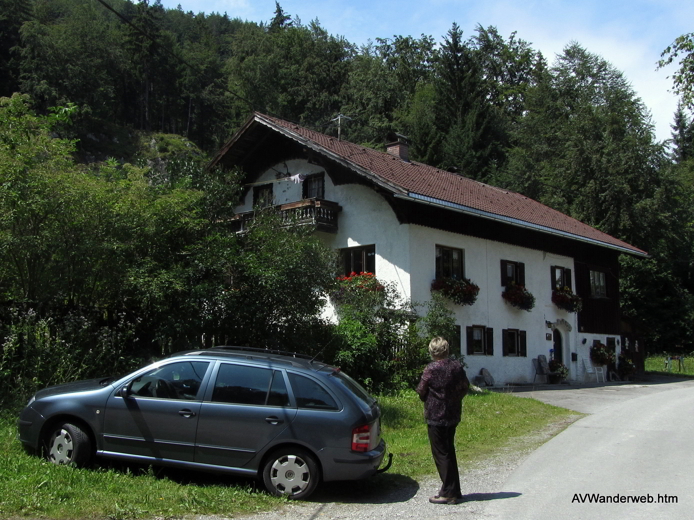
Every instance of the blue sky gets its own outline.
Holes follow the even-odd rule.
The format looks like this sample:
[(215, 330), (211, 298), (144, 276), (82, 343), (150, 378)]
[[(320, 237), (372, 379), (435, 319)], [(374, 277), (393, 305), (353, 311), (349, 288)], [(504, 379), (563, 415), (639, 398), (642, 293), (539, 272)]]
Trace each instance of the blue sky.
[[(342, 35), (352, 43), (364, 44), (371, 40), (399, 35), (430, 35), (440, 42), (455, 20), (467, 36), (472, 35), (477, 24), (496, 27), (505, 39), (515, 30), (518, 37), (531, 43), (533, 48), (540, 50), (550, 62), (573, 39), (592, 52), (602, 56), (623, 72), (652, 114), (657, 138), (663, 140), (670, 137), (670, 125), (678, 99), (670, 91), (673, 85), (668, 77), (674, 70), (674, 65), (656, 71), (656, 63), (661, 53), (678, 35), (694, 31), (694, 2), (663, 0), (577, 0), (573, 1), (531, 0), (524, 1), (436, 0), (378, 0), (374, 1), (354, 0), (284, 0), (279, 2), (285, 12), (305, 24), (315, 19), (331, 34)], [(180, 4), (185, 11), (226, 13), (231, 17), (258, 22), (271, 20), (275, 10), (275, 0), (162, 0), (165, 7), (174, 8)]]

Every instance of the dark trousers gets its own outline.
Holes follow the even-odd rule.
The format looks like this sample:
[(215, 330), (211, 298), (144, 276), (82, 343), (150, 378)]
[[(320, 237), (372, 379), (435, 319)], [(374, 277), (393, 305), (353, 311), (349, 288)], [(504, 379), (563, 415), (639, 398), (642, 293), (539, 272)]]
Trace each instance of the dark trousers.
[(428, 434), (431, 446), (433, 458), (442, 482), (442, 486), (439, 492), (439, 496), (450, 498), (457, 498), (461, 496), (461, 492), (458, 468), (454, 442), (456, 426), (440, 426), (428, 425)]

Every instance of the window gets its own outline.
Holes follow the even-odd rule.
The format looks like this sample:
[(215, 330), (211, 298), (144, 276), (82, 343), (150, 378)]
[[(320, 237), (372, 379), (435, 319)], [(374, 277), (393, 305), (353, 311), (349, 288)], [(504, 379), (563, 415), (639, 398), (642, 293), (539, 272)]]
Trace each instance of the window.
[(522, 331), (514, 329), (505, 329), (502, 331), (503, 351), (503, 356), (510, 356), (527, 357), (526, 331)]
[(254, 187), (253, 196), (253, 206), (267, 207), (273, 204), (273, 193), (272, 184), (267, 184), (263, 185)]
[(571, 270), (563, 267), (557, 266), (551, 266), (551, 273), (552, 289), (560, 289), (565, 287), (572, 288), (571, 277)]
[(268, 369), (230, 364), (222, 364), (219, 369), (212, 398), (213, 402), (256, 405), (265, 405), (271, 383), (272, 371)]
[(292, 373), (288, 374), (298, 408), (328, 409), (333, 410), (337, 410), (338, 406), (328, 392), (324, 389), (316, 382), (311, 379)]
[(467, 326), (467, 355), (493, 355), (493, 329), (482, 326)]
[(464, 277), (464, 255), (463, 250), (437, 245), (436, 248), (436, 279), (449, 278), (459, 280)]
[(590, 276), (591, 296), (598, 298), (606, 298), (607, 296), (605, 273), (600, 271), (596, 271), (590, 270)]
[(518, 285), (525, 285), (525, 280), (524, 263), (505, 260), (501, 260), (501, 285), (506, 287), (509, 283), (514, 282)]
[(342, 267), (341, 271), (345, 276), (349, 276), (353, 272), (357, 273), (365, 272), (369, 272), (376, 275), (375, 254), (375, 245), (364, 246), (342, 249), (341, 252)]
[(132, 396), (171, 399), (196, 400), (201, 384), (210, 362), (198, 361), (194, 362), (186, 361), (161, 366), (133, 380), (130, 389)]
[(305, 178), (302, 184), (302, 199), (309, 199), (313, 198), (320, 199), (324, 199), (324, 174), (322, 173), (311, 175)]
[(269, 406), (283, 406), (281, 407), (289, 406), (289, 401), (288, 392), (282, 372), (275, 370), (274, 372), (273, 379), (268, 397), (267, 404)]

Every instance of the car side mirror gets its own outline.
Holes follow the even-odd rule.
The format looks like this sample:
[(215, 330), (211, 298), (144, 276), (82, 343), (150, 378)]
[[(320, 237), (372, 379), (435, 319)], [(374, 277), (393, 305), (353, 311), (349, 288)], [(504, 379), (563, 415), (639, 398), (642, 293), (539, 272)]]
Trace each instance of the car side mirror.
[(132, 381), (121, 388), (120, 392), (120, 396), (125, 399), (131, 396), (131, 389)]

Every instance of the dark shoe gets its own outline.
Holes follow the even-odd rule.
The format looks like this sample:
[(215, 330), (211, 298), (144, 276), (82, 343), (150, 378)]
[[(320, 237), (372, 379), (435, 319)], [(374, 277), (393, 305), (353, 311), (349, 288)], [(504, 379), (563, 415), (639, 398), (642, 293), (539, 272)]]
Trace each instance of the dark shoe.
[(437, 495), (434, 496), (429, 498), (429, 502), (433, 504), (453, 504), (457, 503), (458, 499), (457, 497), (444, 497)]

